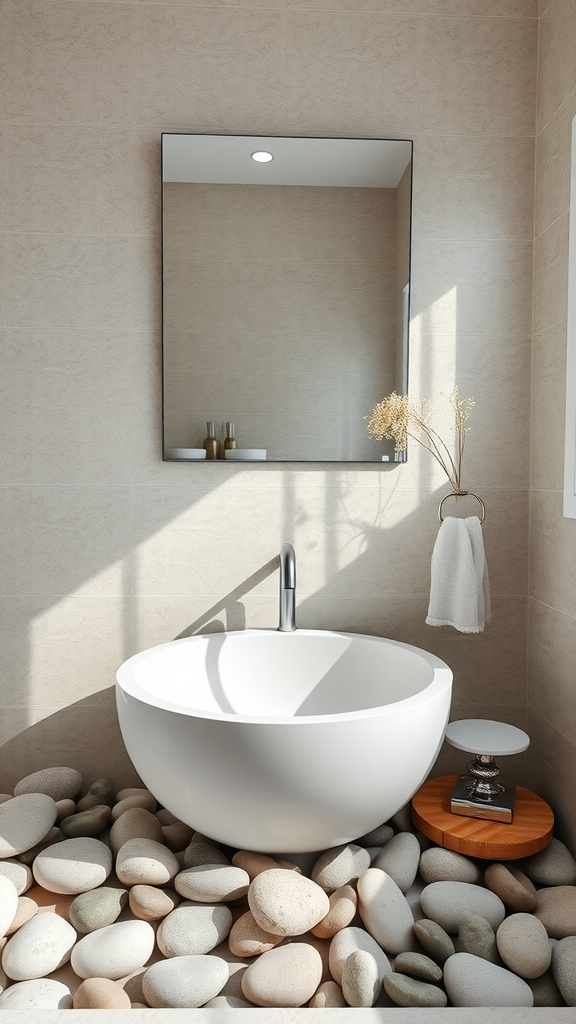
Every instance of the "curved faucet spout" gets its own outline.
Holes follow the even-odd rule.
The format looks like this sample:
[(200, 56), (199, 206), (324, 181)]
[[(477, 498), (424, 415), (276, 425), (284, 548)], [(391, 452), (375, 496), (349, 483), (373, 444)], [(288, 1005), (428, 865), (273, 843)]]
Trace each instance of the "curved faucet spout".
[(280, 596), (279, 631), (296, 631), (295, 603), (296, 573), (296, 564), (294, 547), (289, 543), (285, 543), (282, 547), (279, 558), (280, 578)]

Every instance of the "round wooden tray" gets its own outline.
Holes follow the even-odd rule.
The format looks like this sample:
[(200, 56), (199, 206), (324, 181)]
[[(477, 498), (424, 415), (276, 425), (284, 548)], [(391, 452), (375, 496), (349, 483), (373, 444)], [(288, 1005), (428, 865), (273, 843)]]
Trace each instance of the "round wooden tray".
[(546, 802), (534, 793), (520, 786), (516, 786), (516, 798), (512, 823), (504, 823), (453, 814), (450, 809), (451, 794), (458, 775), (449, 775), (427, 780), (412, 799), (412, 816), (415, 824), (423, 834), (440, 846), (468, 856), (496, 860), (512, 860), (529, 856), (546, 847), (552, 838), (554, 818), (552, 810)]

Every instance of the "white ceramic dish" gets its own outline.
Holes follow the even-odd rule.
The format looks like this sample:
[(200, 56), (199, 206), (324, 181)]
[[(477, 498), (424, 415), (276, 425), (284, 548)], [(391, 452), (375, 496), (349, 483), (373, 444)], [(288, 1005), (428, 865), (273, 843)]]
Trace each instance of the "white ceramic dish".
[(165, 450), (165, 454), (168, 459), (193, 460), (201, 460), (206, 458), (206, 450), (203, 448), (169, 448)]
[(225, 449), (225, 458), (231, 460), (236, 460), (240, 461), (247, 460), (266, 460), (267, 454), (267, 449), (247, 449), (237, 448), (235, 449)]

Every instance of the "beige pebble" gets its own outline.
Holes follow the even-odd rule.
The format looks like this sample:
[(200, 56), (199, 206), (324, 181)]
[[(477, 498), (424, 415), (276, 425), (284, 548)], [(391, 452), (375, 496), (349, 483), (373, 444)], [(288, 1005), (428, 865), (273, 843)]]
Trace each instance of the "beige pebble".
[(234, 955), (248, 958), (259, 955), (276, 946), (283, 941), (283, 937), (263, 930), (257, 923), (250, 910), (245, 912), (233, 923), (229, 936), (229, 948)]
[(129, 897), (130, 910), (136, 918), (147, 921), (154, 921), (161, 920), (174, 910), (180, 901), (175, 891), (162, 889), (148, 884), (134, 884), (130, 890)]
[[(156, 810), (155, 815), (161, 823), (163, 825), (168, 825), (181, 821), (177, 817), (165, 808), (160, 808)], [(191, 834), (194, 832), (191, 830)]]
[(521, 912), (530, 913), (537, 907), (537, 897), (535, 887), (527, 875), (514, 865), (495, 862), (489, 865), (485, 872), (484, 881), (486, 886), (498, 895), (507, 908), (513, 912)]
[(74, 798), (80, 790), (82, 785), (82, 775), (77, 770), (67, 767), (52, 767), (35, 772), (20, 780), (14, 789), (14, 797), (24, 794), (44, 794), (50, 797), (55, 801), (68, 798)]
[(126, 811), (135, 808), (143, 808), (152, 813), (156, 811), (157, 802), (151, 793), (144, 792), (125, 797), (114, 805), (111, 810), (111, 820), (115, 821)]
[(394, 880), (404, 894), (412, 885), (417, 875), (421, 852), (419, 843), (415, 835), (410, 832), (401, 832), (391, 838), (377, 855), (372, 863), (372, 867), (381, 869)]
[(193, 867), (186, 868), (174, 877), (174, 886), (177, 892), (187, 899), (203, 903), (227, 902), (245, 896), (248, 891), (250, 880), (248, 874), (241, 868), (228, 864), (204, 864)]
[(118, 879), (124, 884), (130, 886), (138, 884), (153, 885), (166, 885), (179, 873), (180, 867), (175, 855), (163, 844), (150, 839), (134, 838), (123, 843), (117, 855), (115, 868)]
[(119, 984), (107, 978), (91, 978), (83, 981), (74, 994), (73, 1009), (131, 1009), (131, 1002), (129, 997)]
[(422, 852), (420, 859), (419, 872), (426, 885), (438, 881), (458, 881), (473, 884), (478, 882), (480, 878), (480, 871), (474, 862), (469, 858), (459, 853), (436, 846), (433, 846)]
[(169, 849), (175, 852), (185, 850), (189, 844), (192, 833), (192, 829), (184, 823), (179, 821), (176, 821), (170, 824), (166, 824), (162, 823), (162, 829), (164, 840)]
[(236, 853), (232, 858), (232, 864), (246, 871), (251, 881), (259, 874), (263, 871), (278, 868), (279, 866), (278, 861), (267, 855), (251, 851), (241, 850)]
[(42, 793), (24, 793), (0, 805), (0, 859), (13, 858), (32, 848), (42, 841), (54, 824), (57, 814), (56, 804), (50, 796)]
[(353, 844), (344, 844), (324, 851), (312, 866), (311, 879), (329, 895), (337, 889), (358, 879), (361, 874), (370, 867), (370, 856), (365, 848)]
[(110, 843), (113, 851), (116, 855), (124, 843), (132, 839), (148, 839), (163, 844), (164, 840), (161, 824), (153, 814), (145, 809), (136, 807), (125, 811), (112, 825), (110, 832)]
[(36, 880), (43, 887), (57, 893), (76, 894), (101, 886), (112, 870), (112, 856), (108, 847), (99, 840), (92, 838), (75, 838), (65, 840), (46, 849), (37, 856), (33, 865), (33, 873)]
[(38, 906), (34, 900), (25, 896), (19, 896), (16, 913), (9, 928), (6, 933), (8, 937), (17, 931), (29, 920), (37, 914), (38, 910)]
[(362, 928), (354, 926), (350, 926), (339, 931), (330, 942), (329, 953), (329, 962), (330, 972), (334, 981), (341, 985), (343, 967), (346, 960), (355, 950), (361, 949), (370, 953), (374, 958), (378, 966), (380, 981), (387, 974), (392, 973), (392, 967), (387, 956), (372, 936)]
[(377, 868), (368, 868), (357, 882), (358, 909), (363, 922), (367, 930), (386, 953), (395, 954), (413, 949), (415, 941), (413, 928), (414, 924), (414, 916), (405, 896), (392, 878), (385, 872)]
[(294, 942), (265, 952), (250, 965), (242, 977), (242, 992), (248, 1001), (262, 1007), (284, 1007), (288, 1008), (302, 1006), (310, 1000), (318, 988), (322, 975), (322, 963), (321, 956), (315, 948), (303, 942)]
[(308, 1004), (310, 1008), (341, 1008), (346, 1006), (346, 1002), (343, 995), (341, 987), (333, 980), (324, 982), (319, 986), (316, 992)]
[(526, 979), (533, 979), (543, 974), (550, 966), (552, 953), (546, 930), (541, 922), (531, 914), (517, 913), (507, 917), (498, 928), (496, 938), (499, 953), (506, 966), (515, 973)]
[(342, 992), (347, 1005), (355, 1007), (372, 1007), (379, 993), (381, 984), (377, 962), (372, 954), (364, 950), (355, 950), (344, 962), (342, 973)]
[(302, 870), (300, 866), (291, 861), (281, 859), (277, 859), (277, 867), (287, 870), (291, 870), (301, 874)]
[(152, 795), (149, 790), (144, 787), (128, 787), (116, 792), (115, 797), (115, 803), (118, 803), (125, 799), (135, 796), (147, 796), (151, 797)]
[(332, 893), (329, 898), (330, 908), (326, 916), (316, 925), (311, 929), (312, 934), (320, 938), (332, 938), (340, 930), (348, 926), (354, 918), (357, 908), (357, 897), (356, 890), (351, 885), (344, 885)]
[(0, 860), (0, 876), (4, 876), (10, 879), (14, 884), (19, 896), (23, 895), (33, 884), (34, 880), (32, 872), (29, 866), (18, 860), (8, 859)]
[(550, 938), (561, 939), (570, 936), (576, 935), (576, 886), (558, 886), (556, 887), (544, 888), (537, 890), (537, 906), (533, 915), (542, 922)]
[(63, 819), (76, 813), (76, 805), (74, 799), (67, 798), (56, 801), (57, 813), (56, 823), (60, 823)]
[(260, 927), (265, 931), (284, 936), (294, 936), (301, 935), (310, 930), (326, 916), (330, 908), (329, 898), (321, 887), (305, 876), (279, 868), (262, 872), (251, 882), (248, 892), (248, 905)]

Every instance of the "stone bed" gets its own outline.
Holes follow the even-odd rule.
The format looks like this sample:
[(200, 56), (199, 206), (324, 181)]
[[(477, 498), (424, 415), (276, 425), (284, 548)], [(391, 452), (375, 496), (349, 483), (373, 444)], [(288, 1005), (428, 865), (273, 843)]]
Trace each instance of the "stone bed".
[(65, 1009), (80, 1009), (90, 1021), (99, 1008), (142, 1012), (149, 1021), (202, 1018), (215, 1024), (229, 1019), (229, 1009), (244, 1009), (247, 1023), (262, 1009), (278, 1024), (315, 1019), (323, 1008), (345, 1022), (435, 1021), (446, 1006), (469, 1024), (483, 1021), (573, 1021), (576, 1002), (576, 860), (556, 837), (547, 849), (521, 862), (501, 864), (474, 860), (433, 845), (414, 829), (408, 807), (366, 837), (320, 854), (272, 856), (225, 848), (178, 821), (144, 789), (117, 790), (104, 778), (87, 787), (77, 771), (64, 767), (44, 769), (20, 781), (12, 794), (0, 794), (0, 1019), (58, 1021)]

